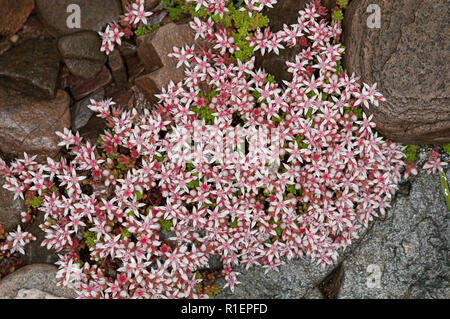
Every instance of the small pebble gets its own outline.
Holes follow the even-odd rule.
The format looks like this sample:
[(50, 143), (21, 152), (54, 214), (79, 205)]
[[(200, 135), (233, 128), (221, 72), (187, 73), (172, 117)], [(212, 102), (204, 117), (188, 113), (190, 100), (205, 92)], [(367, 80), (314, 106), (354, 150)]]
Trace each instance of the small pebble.
[(18, 42), (19, 38), (20, 37), (16, 34), (12, 35), (14, 36), (11, 36), (9, 40), (10, 40), (10, 42), (14, 43), (14, 44)]

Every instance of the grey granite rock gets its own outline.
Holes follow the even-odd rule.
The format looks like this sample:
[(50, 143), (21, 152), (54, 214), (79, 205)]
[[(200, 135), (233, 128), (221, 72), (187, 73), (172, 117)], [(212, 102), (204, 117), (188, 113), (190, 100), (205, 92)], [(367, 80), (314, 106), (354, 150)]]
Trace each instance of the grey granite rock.
[[(429, 176), (422, 172), (412, 183), (411, 191), (408, 197), (398, 197), (389, 212), (385, 220), (377, 220), (374, 224), (372, 229), (348, 258), (344, 262), (344, 276), (338, 297), (343, 298), (450, 298), (450, 283), (449, 252), (450, 236), (449, 219), (450, 213), (447, 208), (438, 174)], [(446, 177), (450, 177), (449, 170)]]
[(60, 297), (56, 296), (38, 289), (32, 288), (34, 289), (23, 289), (19, 290), (15, 298), (13, 299), (66, 299), (68, 298)]
[(13, 299), (23, 295), (23, 289), (29, 290), (32, 289), (36, 289), (56, 297), (75, 298), (77, 295), (75, 291), (71, 289), (57, 286), (57, 278), (56, 280), (57, 267), (45, 264), (32, 264), (24, 267), (3, 278), (0, 282), (0, 299)]
[[(247, 270), (243, 268), (235, 268), (240, 274), (237, 279), (241, 283), (236, 286), (233, 294), (229, 288), (222, 289), (219, 295), (216, 296), (217, 299), (231, 299), (235, 298), (242, 299), (287, 299), (310, 298), (313, 289), (318, 286), (321, 281), (332, 269), (331, 267), (323, 269), (318, 265), (306, 259), (290, 261), (286, 265), (279, 267), (279, 271), (271, 271), (265, 275), (265, 269), (261, 267), (252, 267)], [(219, 287), (223, 287), (225, 281), (219, 281)]]

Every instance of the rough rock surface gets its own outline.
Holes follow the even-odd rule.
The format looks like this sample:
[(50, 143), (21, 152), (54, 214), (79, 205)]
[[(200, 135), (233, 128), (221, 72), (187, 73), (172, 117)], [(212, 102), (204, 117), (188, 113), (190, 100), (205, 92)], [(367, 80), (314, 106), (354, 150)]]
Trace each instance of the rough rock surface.
[(75, 101), (79, 101), (90, 94), (106, 86), (112, 82), (112, 77), (110, 72), (104, 65), (102, 70), (96, 77), (86, 80), (73, 76), (69, 77), (68, 82), (70, 90)]
[(58, 42), (58, 49), (66, 65), (71, 73), (76, 76), (85, 79), (89, 79), (98, 75), (101, 71), (103, 66), (106, 62), (106, 54), (100, 51), (101, 45), (101, 40), (98, 34), (92, 31), (83, 31), (61, 37)]
[[(48, 29), (54, 36), (58, 36), (73, 33), (84, 30), (100, 31), (107, 23), (112, 21), (122, 14), (122, 10), (120, 0), (36, 0), (36, 10), (38, 15)], [(67, 22), (73, 12), (72, 11), (68, 12), (68, 6), (72, 4), (80, 6), (81, 28), (69, 28)]]
[(13, 299), (23, 294), (23, 289), (29, 290), (32, 289), (36, 289), (46, 293), (57, 297), (74, 298), (77, 296), (74, 290), (57, 286), (57, 278), (56, 280), (57, 267), (45, 264), (32, 264), (24, 267), (7, 276), (0, 281), (0, 299)]
[(76, 131), (86, 125), (94, 113), (94, 112), (87, 107), (90, 103), (90, 100), (93, 99), (99, 101), (103, 100), (105, 96), (105, 92), (104, 89), (100, 89), (100, 90), (75, 103), (71, 108), (72, 130)]
[(55, 45), (52, 41), (36, 39), (31, 39), (8, 51), (4, 54), (0, 56), (0, 85), (12, 89), (20, 91), (28, 95), (43, 98), (50, 99), (55, 97), (56, 86), (60, 65), (60, 59)]
[(51, 100), (45, 100), (33, 98), (14, 90), (10, 90), (0, 87), (0, 151), (8, 154), (21, 155), (25, 152), (29, 154), (44, 154), (47, 156), (55, 156), (58, 152), (60, 148), (57, 144), (60, 142), (58, 137), (54, 131), (62, 131), (64, 127), (70, 127), (70, 112), (69, 110), (70, 98), (66, 92), (61, 90), (57, 91), (56, 97)]
[(120, 88), (126, 88), (128, 83), (128, 81), (127, 70), (123, 59), (121, 55), (118, 50), (114, 50), (108, 57), (110, 69), (111, 69), (112, 76), (117, 87)]
[[(450, 270), (448, 249), (450, 242), (449, 214), (438, 175), (429, 175), (422, 173), (413, 180), (410, 193), (406, 196), (398, 195), (386, 217), (378, 219), (366, 230), (360, 232), (360, 239), (341, 256), (338, 265), (323, 270), (318, 266), (303, 259), (289, 262), (278, 271), (265, 273), (265, 269), (261, 267), (253, 267), (248, 270), (237, 268), (240, 273), (237, 280), (242, 282), (237, 285), (233, 294), (227, 287), (221, 291), (217, 298), (238, 298), (242, 299), (263, 298), (295, 298), (316, 299), (325, 298), (450, 298)], [(380, 285), (378, 289), (375, 278), (377, 269), (381, 270)], [(218, 281), (219, 287), (223, 287), (225, 281)], [(450, 181), (450, 169), (446, 174)]]
[[(378, 83), (378, 88), (388, 100), (380, 107), (371, 109), (367, 112), (373, 114), (378, 130), (385, 136), (397, 142), (420, 144), (430, 144), (450, 142), (450, 82), (450, 37), (449, 14), (450, 6), (448, 0), (402, 0), (392, 1), (370, 0), (352, 1), (345, 15), (344, 25), (346, 52), (344, 63), (347, 70), (361, 76), (361, 81), (371, 84)], [(371, 13), (365, 13), (369, 4), (378, 4), (381, 10), (381, 28), (368, 28), (367, 21)]]
[(30, 14), (34, 8), (34, 0), (2, 0), (0, 8), (0, 35), (7, 36), (16, 33), (23, 25), (26, 21)]
[[(344, 262), (344, 276), (338, 297), (343, 298), (450, 298), (450, 268), (449, 263), (450, 225), (449, 215), (438, 174), (430, 176), (422, 173), (412, 183), (411, 191), (408, 197), (399, 196), (387, 215), (386, 220), (377, 220), (367, 235)], [(377, 285), (377, 274), (382, 275)], [(446, 176), (450, 178), (450, 169)]]
[[(231, 299), (235, 298), (250, 299), (260, 298), (263, 299), (296, 299), (310, 296), (312, 291), (331, 270), (330, 268), (323, 269), (316, 264), (309, 262), (306, 258), (289, 262), (286, 265), (279, 267), (279, 271), (272, 271), (266, 274), (264, 268), (260, 267), (252, 267), (247, 270), (244, 268), (238, 268), (235, 270), (241, 274), (236, 279), (242, 283), (237, 285), (233, 294), (228, 287), (223, 289), (216, 298), (221, 299)], [(222, 288), (225, 282), (221, 281), (218, 286)]]
[(38, 226), (44, 223), (44, 214), (40, 213), (37, 216), (35, 221), (31, 224), (26, 224), (23, 228), (23, 230), (29, 232), (35, 236), (36, 240), (31, 242), (24, 247), (25, 253), (22, 258), (26, 264), (55, 264), (59, 260), (57, 252), (53, 249), (48, 249), (44, 246), (41, 246), (42, 241), (45, 239), (45, 232)]
[[(157, 4), (161, 2), (161, 0), (145, 0), (145, 10), (148, 11), (151, 9), (153, 9)], [(123, 10), (125, 13), (127, 6), (135, 2), (132, 0), (121, 0)]]
[[(283, 80), (292, 80), (292, 75), (288, 71), (286, 61), (291, 61), (295, 60), (295, 57), (301, 50), (300, 46), (295, 46), (297, 47), (281, 49), (279, 56), (273, 52), (267, 53), (262, 57), (258, 52), (256, 55), (256, 64), (257, 68), (264, 68), (269, 73), (275, 76), (276, 81), (281, 85)], [(275, 32), (283, 29), (284, 24), (290, 25), (296, 23), (299, 15), (298, 12), (304, 9), (306, 5), (312, 2), (311, 0), (281, 0), (271, 8), (264, 9), (264, 14), (269, 18), (271, 30)], [(328, 10), (331, 9), (333, 1), (321, 1)]]
[(23, 289), (19, 290), (15, 298), (13, 299), (67, 299), (67, 298), (55, 296), (49, 293), (47, 293), (38, 289)]
[(3, 186), (5, 182), (4, 178), (0, 176), (0, 225), (2, 225), (6, 233), (12, 231), (16, 229), (20, 222), (20, 214), (24, 209), (24, 201), (19, 198), (14, 201), (14, 194), (8, 190), (4, 189)]
[(157, 102), (154, 94), (158, 94), (163, 87), (167, 87), (171, 80), (176, 83), (182, 80), (184, 76), (184, 67), (176, 68), (177, 60), (166, 55), (173, 52), (173, 47), (181, 47), (185, 45), (192, 45), (195, 41), (195, 35), (193, 31), (187, 23), (181, 24), (171, 23), (163, 26), (154, 32), (138, 37), (138, 54), (145, 67), (147, 74), (136, 78), (135, 82), (138, 87), (146, 96), (151, 102)]

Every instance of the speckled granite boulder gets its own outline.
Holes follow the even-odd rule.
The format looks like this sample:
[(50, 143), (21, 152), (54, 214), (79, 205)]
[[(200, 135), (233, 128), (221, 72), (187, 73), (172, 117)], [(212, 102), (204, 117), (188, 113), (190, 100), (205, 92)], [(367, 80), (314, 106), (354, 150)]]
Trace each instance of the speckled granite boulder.
[(7, 276), (0, 281), (0, 299), (12, 299), (23, 296), (23, 289), (29, 290), (31, 289), (35, 289), (45, 293), (56, 297), (75, 298), (77, 295), (74, 290), (57, 286), (57, 278), (56, 280), (57, 267), (45, 264), (32, 264), (24, 267)]
[[(410, 193), (408, 197), (399, 196), (385, 220), (377, 220), (367, 235), (344, 262), (344, 276), (338, 297), (343, 298), (450, 298), (450, 272), (449, 257), (450, 235), (450, 213), (447, 208), (439, 176), (435, 174), (431, 176), (421, 173), (412, 184)], [(450, 169), (446, 174), (450, 181)]]

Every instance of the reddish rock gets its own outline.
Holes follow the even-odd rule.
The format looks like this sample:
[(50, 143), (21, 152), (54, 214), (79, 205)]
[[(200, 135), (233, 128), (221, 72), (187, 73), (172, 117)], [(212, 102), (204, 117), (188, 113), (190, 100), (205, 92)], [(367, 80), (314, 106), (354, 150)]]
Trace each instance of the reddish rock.
[(130, 82), (133, 83), (134, 80), (138, 77), (143, 74), (145, 74), (145, 68), (143, 64), (137, 55), (137, 54), (133, 55), (123, 56), (126, 64), (128, 77)]
[(164, 68), (136, 78), (135, 83), (137, 87), (141, 90), (149, 101), (157, 104), (158, 100), (154, 94), (158, 94), (161, 90), (161, 88), (168, 86), (171, 80), (176, 80), (183, 76), (182, 72), (177, 74), (168, 74), (166, 69)]
[(77, 296), (75, 290), (63, 287), (57, 286), (58, 279), (56, 277), (58, 268), (52, 265), (44, 264), (34, 264), (23, 267), (2, 279), (0, 282), (0, 299), (12, 299), (16, 298), (20, 290), (25, 289), (37, 289), (57, 297), (74, 298)]
[(51, 39), (52, 37), (36, 15), (32, 14), (28, 19), (20, 31), (15, 34), (19, 37), (18, 42), (16, 45), (25, 42), (29, 40), (38, 38), (42, 40), (45, 39)]
[(14, 34), (19, 31), (30, 15), (34, 8), (34, 0), (2, 0), (0, 7), (0, 35), (7, 36)]
[[(378, 83), (378, 88), (387, 100), (379, 108), (373, 107), (365, 112), (373, 115), (379, 131), (386, 137), (398, 142), (418, 144), (450, 143), (450, 87), (449, 83), (450, 65), (450, 28), (448, 14), (449, 4), (448, 0), (425, 1), (421, 0), (400, 0), (394, 1), (362, 0), (351, 2), (347, 11), (344, 25), (346, 52), (344, 63), (347, 70), (361, 76), (361, 82)], [(370, 4), (378, 4), (381, 9), (381, 29), (368, 28), (367, 23), (370, 13), (365, 12)]]
[(5, 39), (5, 40), (0, 41), (0, 55), (1, 55), (7, 51), (12, 47), (12, 45), (10, 41)]
[(121, 55), (118, 50), (114, 50), (109, 56), (108, 58), (109, 60), (109, 64), (114, 81), (119, 88), (126, 88), (128, 83), (128, 80), (126, 67), (123, 59)]
[(132, 97), (133, 93), (131, 89), (122, 89), (117, 87), (116, 85), (112, 84), (107, 87), (105, 91), (105, 94), (107, 98), (111, 98), (116, 104), (117, 107), (124, 109), (129, 109), (130, 104), (131, 104), (130, 100)]
[(138, 47), (138, 54), (145, 67), (147, 72), (152, 72), (163, 67), (176, 68), (177, 60), (169, 57), (167, 55), (172, 52), (174, 46), (179, 47), (186, 45), (192, 45), (195, 41), (195, 34), (191, 27), (187, 24), (179, 24), (171, 23), (161, 27), (154, 32), (138, 37), (137, 41)]
[(86, 125), (79, 130), (80, 136), (91, 143), (91, 145), (95, 145), (98, 143), (98, 139), (99, 135), (104, 133), (104, 131), (106, 128), (106, 122), (105, 120), (101, 118), (96, 116), (92, 116)]
[[(283, 84), (283, 80), (292, 80), (292, 75), (288, 71), (286, 61), (294, 61), (297, 54), (301, 53), (302, 47), (298, 46), (294, 46), (296, 47), (281, 49), (278, 55), (273, 52), (267, 53), (263, 56), (260, 55), (259, 50), (256, 54), (256, 60), (255, 64), (257, 68), (262, 68), (270, 74), (274, 75), (277, 82), (281, 85)], [(269, 18), (271, 30), (275, 32), (283, 29), (284, 24), (290, 25), (296, 23), (299, 16), (298, 12), (306, 7), (306, 5), (312, 2), (311, 0), (281, 0), (272, 8), (266, 8), (263, 13)], [(327, 9), (330, 13), (331, 8), (335, 6), (335, 0), (326, 0), (321, 2)]]
[(122, 56), (126, 57), (127, 56), (133, 55), (137, 53), (137, 49), (136, 45), (128, 40), (124, 39), (122, 42), (120, 46), (116, 46), (117, 50), (118, 49)]
[(36, 99), (14, 90), (8, 90), (0, 87), (0, 151), (8, 154), (21, 155), (25, 152), (29, 154), (39, 154), (52, 157), (56, 155), (60, 148), (57, 144), (61, 141), (54, 131), (62, 131), (64, 127), (70, 127), (70, 97), (65, 91), (59, 90), (54, 99), (50, 100)]
[(73, 76), (69, 77), (69, 85), (72, 95), (76, 101), (78, 101), (92, 93), (109, 84), (112, 80), (111, 74), (107, 68), (103, 67), (102, 71), (94, 78), (88, 80), (84, 80)]
[[(52, 35), (57, 36), (69, 34), (84, 30), (100, 31), (106, 24), (117, 19), (122, 13), (122, 9), (120, 0), (36, 0), (36, 11), (41, 20)], [(81, 28), (69, 28), (67, 24), (67, 20), (73, 13), (72, 11), (67, 12), (68, 6), (72, 4), (79, 5), (81, 15)]]
[(60, 67), (60, 59), (54, 42), (46, 40), (35, 39), (31, 39), (11, 49), (4, 54), (0, 56), (0, 85), (11, 89), (18, 90), (28, 95), (40, 98), (51, 99), (55, 97), (56, 85)]
[(147, 97), (150, 101), (157, 102), (154, 94), (158, 94), (163, 87), (165, 87), (172, 81), (176, 83), (182, 81), (184, 77), (184, 67), (177, 68), (177, 59), (166, 56), (173, 51), (173, 47), (181, 47), (187, 45), (191, 45), (195, 43), (195, 34), (188, 24), (179, 24), (171, 23), (163, 26), (154, 32), (138, 38), (138, 54), (144, 65), (146, 71), (151, 73), (136, 78), (135, 82), (138, 87)]

